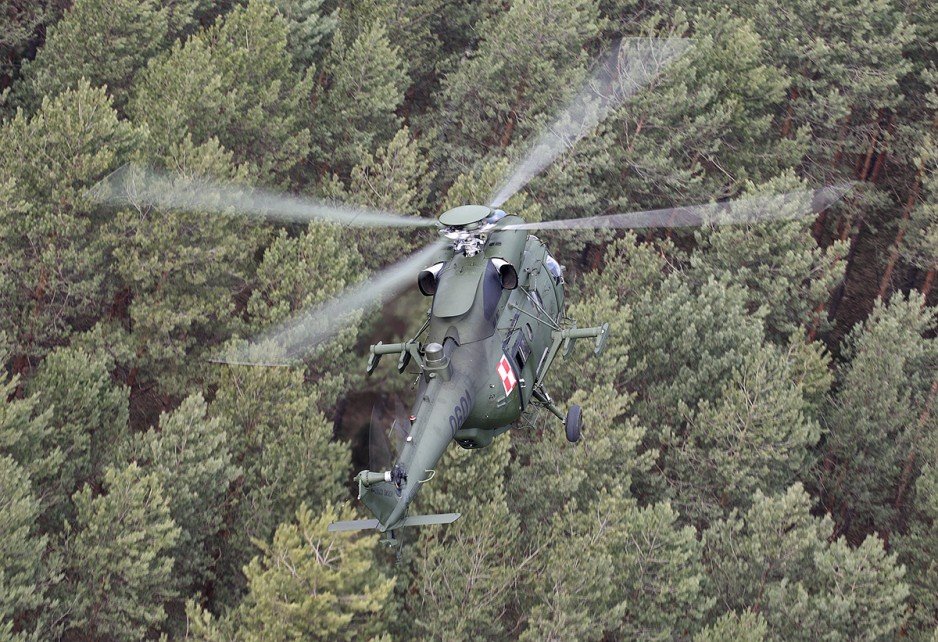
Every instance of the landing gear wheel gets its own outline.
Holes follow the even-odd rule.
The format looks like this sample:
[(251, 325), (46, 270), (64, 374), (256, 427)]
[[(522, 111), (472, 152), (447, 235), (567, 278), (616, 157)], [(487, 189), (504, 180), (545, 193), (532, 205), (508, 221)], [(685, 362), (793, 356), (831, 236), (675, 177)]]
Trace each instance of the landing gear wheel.
[(580, 406), (576, 405), (571, 405), (566, 415), (565, 424), (566, 437), (569, 442), (574, 443), (580, 439), (582, 427), (582, 415)]

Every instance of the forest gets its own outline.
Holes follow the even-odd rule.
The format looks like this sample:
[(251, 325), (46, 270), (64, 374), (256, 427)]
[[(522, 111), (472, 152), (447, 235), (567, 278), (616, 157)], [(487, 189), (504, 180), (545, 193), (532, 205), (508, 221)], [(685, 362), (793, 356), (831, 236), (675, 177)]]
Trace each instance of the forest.
[[(938, 2), (913, 0), (1, 0), (0, 16), (0, 640), (375, 640), (693, 640), (938, 640), (938, 145)], [(616, 38), (687, 37), (694, 46), (503, 205), (505, 210), (538, 221), (646, 210), (851, 182), (855, 187), (835, 206), (811, 218), (693, 229), (538, 233), (566, 269), (567, 314), (582, 325), (611, 322), (609, 345), (597, 358), (583, 345), (552, 368), (547, 382), (556, 401), (583, 405), (583, 440), (570, 445), (549, 413), (532, 416), (478, 452), (451, 445), (415, 511), (463, 513), (453, 525), (408, 529), (400, 552), (382, 547), (375, 532), (330, 533), (330, 522), (368, 517), (351, 477), (366, 465), (371, 409), (396, 394), (407, 400), (412, 382), (387, 362), (365, 377), (369, 343), (405, 340), (425, 318), (427, 302), (413, 291), (350, 325), (294, 368), (214, 364), (212, 355), (340, 292), (427, 242), (427, 231), (364, 230), (326, 223), (284, 224), (158, 207), (105, 207), (89, 198), (89, 189), (127, 163), (433, 219), (450, 207), (482, 201)]]

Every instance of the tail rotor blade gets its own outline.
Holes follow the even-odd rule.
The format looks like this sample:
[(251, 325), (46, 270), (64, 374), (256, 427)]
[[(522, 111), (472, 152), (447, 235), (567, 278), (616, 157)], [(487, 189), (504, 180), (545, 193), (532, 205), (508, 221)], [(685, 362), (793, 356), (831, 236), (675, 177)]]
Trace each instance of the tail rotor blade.
[(561, 153), (589, 133), (615, 109), (648, 84), (667, 66), (690, 48), (691, 40), (679, 38), (629, 38), (618, 41), (602, 58), (597, 68), (581, 89), (538, 137), (523, 158), (514, 165), (490, 199), (491, 208), (499, 207), (554, 161)]

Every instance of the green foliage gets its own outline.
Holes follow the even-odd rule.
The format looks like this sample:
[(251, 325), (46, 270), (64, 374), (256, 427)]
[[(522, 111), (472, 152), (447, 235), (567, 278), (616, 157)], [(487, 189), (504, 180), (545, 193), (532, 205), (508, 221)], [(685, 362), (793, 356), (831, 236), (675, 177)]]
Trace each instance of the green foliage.
[(384, 627), (380, 614), (395, 582), (373, 567), (372, 552), (377, 536), (345, 533), (327, 533), (327, 526), (334, 521), (351, 519), (354, 515), (349, 507), (340, 510), (329, 504), (315, 513), (304, 505), (297, 510), (295, 522), (284, 523), (278, 528), (270, 543), (258, 542), (262, 552), (245, 569), (250, 588), (242, 604), (229, 620), (213, 626), (211, 620), (190, 605), (190, 617), (195, 617), (193, 632), (197, 639), (217, 639), (218, 631), (230, 629), (234, 639), (247, 641), (326, 640), (355, 640), (380, 633)]
[[(325, 189), (329, 196), (342, 203), (356, 204), (405, 215), (418, 215), (424, 211), (427, 205), (427, 195), (433, 175), (428, 163), (425, 151), (407, 127), (403, 127), (394, 137), (386, 147), (379, 149), (375, 155), (364, 151), (362, 159), (352, 170), (347, 187), (335, 176)], [(354, 231), (346, 230), (343, 240), (353, 236), (367, 267), (374, 269), (386, 264), (389, 259), (403, 257), (425, 243), (427, 238), (424, 231), (410, 232), (393, 230), (387, 234), (375, 235), (372, 230), (364, 229)]]
[(65, 451), (56, 445), (51, 424), (51, 409), (42, 405), (39, 395), (23, 399), (16, 399), (16, 391), (20, 384), (19, 377), (14, 377), (0, 385), (0, 434), (0, 453), (15, 460), (32, 480), (44, 480), (54, 479), (65, 459)]
[[(585, 509), (593, 504), (603, 492), (626, 493), (634, 477), (646, 473), (651, 466), (652, 459), (648, 454), (639, 455), (635, 452), (645, 432), (634, 417), (628, 417), (629, 399), (616, 393), (608, 384), (586, 393), (580, 390), (568, 402), (582, 405), (584, 425), (582, 444), (574, 446), (565, 441), (561, 424), (552, 416), (540, 417), (535, 430), (522, 428), (513, 436), (514, 458), (511, 465), (508, 491), (512, 511), (522, 515), (550, 515), (555, 507), (570, 503)], [(524, 523), (523, 528), (534, 541), (543, 542), (548, 535), (535, 523)]]
[(49, 409), (48, 422), (40, 446), (43, 458), (47, 459), (45, 470), (34, 472), (34, 480), (49, 511), (48, 520), (60, 521), (63, 511), (69, 511), (68, 498), (83, 485), (99, 477), (105, 466), (111, 463), (118, 440), (123, 438), (128, 421), (128, 394), (125, 388), (112, 382), (110, 371), (114, 366), (108, 357), (100, 354), (91, 354), (80, 348), (61, 348), (49, 354), (27, 386), (27, 392), (38, 399), (40, 405)]
[(347, 274), (352, 280), (360, 269), (360, 259), (344, 250), (346, 242), (341, 233), (343, 228), (327, 224), (311, 225), (301, 236), (291, 237), (283, 229), (265, 251), (264, 258), (258, 267), (256, 278), (257, 287), (252, 293), (248, 305), (248, 310), (260, 328), (272, 322), (285, 320), (292, 313), (322, 301), (340, 292), (348, 283), (343, 279)]
[[(410, 632), (400, 636), (418, 635), (428, 639), (468, 640), (485, 639), (490, 640), (511, 639), (507, 621), (501, 618), (507, 609), (519, 578), (519, 573), (531, 565), (536, 553), (525, 553), (523, 542), (518, 539), (519, 517), (508, 509), (503, 497), (487, 501), (474, 492), (468, 505), (463, 498), (461, 505), (468, 507), (460, 519), (443, 534), (430, 531), (421, 534), (409, 555), (413, 561), (412, 587), (416, 594), (407, 604), (407, 618), (413, 618)], [(499, 478), (476, 477), (476, 486), (489, 486), (489, 491), (499, 495)]]
[(366, 155), (391, 139), (400, 127), (400, 120), (395, 112), (403, 100), (407, 81), (406, 61), (400, 48), (389, 39), (386, 28), (377, 21), (353, 38), (346, 36), (341, 30), (335, 34), (331, 53), (324, 65), (325, 75), (320, 79), (314, 103), (313, 118), (318, 125), (314, 131), (312, 158), (326, 168), (346, 169), (365, 160)]
[[(845, 244), (836, 242), (824, 249), (817, 246), (805, 219), (744, 226), (722, 226), (695, 232), (698, 248), (690, 259), (694, 277), (703, 280), (712, 276), (730, 283), (744, 284), (747, 292), (747, 305), (749, 309), (764, 308), (767, 335), (777, 341), (787, 338), (798, 329), (819, 321), (816, 310), (825, 303), (834, 287), (842, 279), (845, 265), (841, 260), (846, 252)], [(770, 182), (768, 193), (780, 193), (786, 190), (805, 190), (804, 186), (781, 179)], [(786, 204), (792, 211), (807, 210), (810, 196)]]
[(54, 1), (46, 0), (11, 0), (7, 5), (7, 10), (0, 13), (0, 78), (13, 76), (17, 71), (25, 51), (36, 38), (38, 29), (56, 18), (58, 12)]
[[(121, 278), (122, 288), (119, 294), (124, 303), (132, 332), (109, 328), (104, 340), (121, 347), (111, 348), (133, 355), (123, 363), (131, 371), (130, 383), (157, 381), (165, 394), (184, 396), (194, 381), (203, 380), (206, 375), (205, 355), (239, 326), (231, 290), (243, 287), (253, 270), (252, 257), (264, 231), (244, 226), (241, 220), (202, 213), (160, 210), (142, 206), (117, 213), (115, 220), (113, 264)], [(231, 174), (233, 178), (244, 180), (244, 172), (232, 169), (232, 154), (226, 151), (213, 139), (198, 147), (188, 137), (172, 149), (174, 167), (185, 177)]]
[(158, 478), (170, 507), (170, 515), (181, 532), (171, 552), (175, 562), (173, 579), (181, 594), (210, 580), (213, 563), (220, 555), (220, 532), (230, 485), (240, 473), (229, 452), (226, 424), (221, 418), (206, 418), (207, 406), (199, 394), (185, 399), (175, 411), (161, 416), (158, 429), (135, 435), (130, 457)]
[[(703, 401), (715, 402), (722, 388), (761, 347), (763, 332), (762, 320), (757, 316), (746, 314), (745, 290), (735, 285), (730, 286), (711, 279), (695, 292), (677, 276), (671, 276), (662, 283), (660, 290), (650, 289), (642, 293), (633, 309), (628, 348), (629, 367), (617, 376), (617, 387), (629, 385), (639, 390), (634, 412), (649, 429), (644, 440), (645, 447), (651, 450), (662, 450), (674, 434), (681, 435), (686, 418)], [(642, 483), (656, 486), (658, 481), (648, 480)]]
[(805, 140), (778, 141), (771, 123), (787, 82), (783, 72), (765, 61), (765, 43), (751, 24), (720, 8), (711, 13), (697, 13), (692, 21), (679, 9), (661, 26), (662, 17), (655, 15), (629, 26), (640, 35), (658, 32), (663, 36), (687, 36), (693, 39), (692, 48), (662, 71), (657, 79), (622, 106), (598, 131), (553, 167), (535, 187), (556, 204), (557, 217), (594, 215), (600, 211), (630, 211), (704, 202), (736, 193), (749, 181), (762, 183), (797, 163), (804, 152)]
[(323, 4), (325, 0), (275, 0), (274, 3), (280, 13), (287, 21), (289, 29), (288, 47), (296, 67), (302, 70), (315, 67), (319, 63), (327, 49), (327, 42), (336, 28), (338, 21), (335, 12), (325, 16)]
[(117, 167), (140, 139), (132, 125), (119, 120), (103, 90), (93, 88), (83, 81), (74, 89), (52, 98), (44, 97), (37, 113), (31, 117), (20, 111), (0, 128), (0, 184), (8, 194), (0, 203), (0, 305), (3, 310), (2, 327), (14, 345), (14, 353), (32, 357), (41, 356), (52, 346), (63, 342), (76, 325), (82, 325), (106, 307), (111, 284), (106, 242), (102, 239), (105, 222), (91, 207), (83, 193), (92, 183)]
[(477, 50), (445, 79), (438, 99), (439, 105), (435, 120), (437, 158), (446, 165), (448, 178), (471, 167), (495, 148), (501, 150), (517, 139), (522, 140), (535, 130), (538, 115), (558, 104), (560, 99), (582, 75), (584, 55), (581, 46), (598, 32), (598, 13), (594, 0), (525, 0), (512, 3), (508, 11), (491, 17), (478, 27), (482, 38)]
[(916, 510), (906, 536), (899, 538), (895, 546), (901, 560), (908, 570), (907, 577), (911, 592), (911, 606), (908, 626), (913, 638), (929, 640), (938, 620), (938, 475), (936, 467), (938, 460), (938, 441), (933, 434), (930, 446), (926, 451), (928, 463), (923, 466), (916, 485)]
[(169, 554), (178, 539), (180, 530), (171, 519), (169, 504), (156, 475), (146, 473), (134, 463), (124, 468), (108, 468), (104, 476), (104, 494), (96, 494), (89, 485), (73, 496), (77, 515), (75, 529), (67, 528), (63, 551), (67, 578), (61, 589), (61, 599), (68, 603), (71, 614), (69, 629), (77, 634), (123, 640), (139, 639), (164, 621), (166, 615), (162, 603), (173, 595), (172, 576), (173, 559)]
[(904, 569), (895, 563), (895, 557), (886, 553), (880, 539), (869, 537), (857, 548), (850, 547), (842, 538), (832, 541), (828, 538), (832, 525), (829, 519), (811, 517), (809, 498), (800, 485), (795, 485), (781, 495), (767, 496), (755, 491), (752, 507), (744, 513), (735, 512), (725, 520), (717, 523), (703, 534), (704, 561), (713, 595), (720, 607), (737, 611), (751, 609), (760, 613), (769, 625), (767, 639), (794, 640), (823, 638), (832, 640), (881, 639), (895, 634), (902, 619), (908, 587), (903, 581)]
[(922, 297), (910, 296), (906, 301), (897, 296), (887, 304), (877, 304), (868, 320), (853, 330), (846, 340), (845, 359), (838, 376), (839, 391), (826, 414), (826, 427), (829, 432), (826, 442), (826, 459), (819, 475), (826, 492), (825, 502), (845, 531), (864, 534), (874, 529), (890, 530), (894, 527), (909, 479), (904, 480), (903, 464), (909, 453), (921, 449), (925, 436), (934, 432), (938, 416), (922, 412), (930, 395), (938, 360), (938, 346), (926, 336), (936, 328), (935, 310), (923, 307)]
[(918, 160), (922, 174), (921, 199), (911, 212), (908, 224), (908, 231), (901, 249), (909, 262), (924, 269), (935, 269), (938, 264), (938, 147), (931, 136), (926, 136), (921, 147), (921, 156)]
[(49, 28), (44, 46), (34, 61), (23, 63), (24, 81), (21, 85), (23, 102), (35, 106), (46, 97), (53, 97), (66, 90), (78, 88), (83, 80), (95, 87), (106, 87), (116, 106), (121, 109), (126, 104), (136, 72), (158, 51), (167, 35), (167, 12), (157, 0), (76, 0), (60, 21)]
[(196, 147), (214, 138), (233, 154), (234, 163), (249, 163), (260, 179), (281, 182), (309, 151), (309, 120), (304, 107), (312, 84), (303, 71), (295, 71), (287, 45), (290, 26), (273, 5), (259, 0), (254, 0), (243, 7), (236, 8), (221, 22), (172, 47), (166, 54), (154, 59), (143, 73), (128, 110), (136, 122), (146, 123), (153, 134), (148, 145), (151, 155), (170, 165), (175, 159), (174, 148), (190, 136)]
[(745, 510), (756, 490), (770, 492), (785, 488), (808, 468), (813, 459), (810, 450), (820, 438), (820, 426), (806, 415), (802, 387), (792, 371), (791, 355), (767, 346), (744, 360), (716, 402), (702, 401), (697, 410), (689, 413), (686, 430), (671, 436), (665, 442), (664, 467), (674, 504), (685, 518), (707, 524), (732, 509)]
[(0, 638), (10, 634), (15, 628), (22, 632), (29, 630), (30, 615), (41, 610), (50, 611), (54, 605), (50, 604), (46, 595), (50, 583), (57, 580), (56, 558), (45, 553), (49, 537), (38, 534), (37, 521), (42, 508), (32, 493), (28, 473), (9, 457), (3, 455), (0, 459), (0, 570)]
[(763, 642), (767, 636), (767, 624), (761, 614), (746, 610), (741, 614), (730, 612), (721, 617), (712, 625), (707, 627), (694, 636), (694, 642), (726, 642), (733, 640), (740, 642)]
[(533, 577), (534, 602), (531, 607), (529, 627), (520, 638), (524, 640), (600, 640), (605, 638), (670, 640), (699, 621), (713, 602), (704, 591), (704, 578), (699, 557), (700, 545), (692, 528), (676, 526), (677, 515), (667, 503), (642, 508), (619, 492), (603, 495), (595, 504), (580, 510), (567, 508), (556, 515), (551, 522), (550, 542), (551, 550), (540, 573)]
[(269, 369), (231, 366), (222, 371), (215, 401), (210, 408), (211, 415), (222, 418), (229, 428), (231, 438), (229, 446), (233, 461), (241, 462), (242, 474), (233, 487), (231, 512), (226, 516), (227, 536), (219, 566), (217, 587), (219, 599), (224, 602), (237, 596), (245, 584), (241, 568), (254, 556), (253, 541), (269, 541), (283, 516), (296, 512), (302, 503), (317, 511), (328, 503), (346, 498), (345, 484), (350, 456), (347, 444), (332, 440), (332, 425), (322, 414), (318, 404), (331, 403), (337, 383), (326, 380), (316, 386), (305, 385), (302, 372), (284, 368)]
[[(862, 160), (854, 171), (852, 154), (866, 154), (870, 144), (870, 125), (883, 115), (882, 110), (895, 107), (899, 100), (898, 83), (912, 66), (902, 53), (914, 40), (908, 16), (916, 14), (916, 9), (904, 10), (897, 3), (879, 0), (819, 2), (815, 0), (794, 2), (744, 2), (733, 5), (734, 12), (750, 22), (764, 43), (766, 60), (785, 72), (788, 79), (788, 94), (776, 120), (780, 136), (803, 139), (802, 171), (823, 181), (839, 170), (851, 177), (864, 166)], [(690, 11), (724, 8), (725, 2), (683, 3)], [(844, 153), (849, 161), (841, 168), (837, 166)]]

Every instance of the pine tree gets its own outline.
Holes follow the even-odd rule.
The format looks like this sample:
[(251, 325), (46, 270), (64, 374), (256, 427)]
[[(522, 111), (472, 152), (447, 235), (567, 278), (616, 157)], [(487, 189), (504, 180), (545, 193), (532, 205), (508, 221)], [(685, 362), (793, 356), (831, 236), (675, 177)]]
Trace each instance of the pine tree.
[(607, 382), (588, 391), (580, 390), (571, 397), (566, 405), (578, 404), (582, 407), (584, 425), (582, 443), (571, 445), (565, 441), (562, 424), (551, 415), (540, 416), (531, 426), (523, 426), (512, 435), (513, 456), (508, 485), (509, 501), (512, 512), (525, 516), (522, 527), (532, 541), (543, 545), (549, 535), (540, 526), (544, 520), (549, 520), (558, 507), (570, 504), (585, 507), (596, 501), (603, 492), (629, 488), (634, 478), (647, 473), (654, 458), (649, 454), (639, 455), (636, 451), (645, 432), (636, 419), (628, 416), (630, 401), (628, 396), (619, 394)]
[(739, 642), (763, 642), (767, 637), (767, 624), (761, 614), (746, 610), (742, 613), (730, 612), (719, 618), (714, 624), (703, 629), (694, 636), (694, 642), (721, 642), (731, 640), (735, 640)]
[(835, 640), (874, 640), (894, 636), (902, 620), (909, 588), (903, 580), (904, 570), (894, 556), (886, 553), (881, 540), (871, 536), (855, 549), (842, 538), (832, 540), (828, 537), (832, 524), (828, 518), (813, 518), (810, 513), (810, 500), (799, 483), (785, 492), (774, 497), (755, 492), (751, 508), (747, 512), (735, 513), (703, 533), (704, 561), (713, 596), (720, 608), (740, 612), (747, 609), (759, 612), (768, 624), (768, 639), (789, 640), (824, 638)]
[[(803, 327), (811, 327), (823, 320), (817, 318), (817, 310), (823, 307), (837, 283), (842, 280), (845, 264), (842, 260), (846, 252), (845, 243), (835, 242), (823, 249), (818, 246), (805, 219), (782, 222), (766, 223), (743, 226), (729, 225), (703, 229), (695, 233), (697, 246), (690, 259), (692, 278), (704, 280), (712, 276), (730, 282), (745, 285), (747, 292), (747, 308), (765, 308), (766, 335), (780, 343)], [(763, 189), (768, 194), (807, 189), (789, 174), (768, 183)], [(784, 205), (792, 208), (793, 213), (809, 211), (809, 196)], [(742, 197), (752, 196), (752, 191)]]
[(107, 219), (92, 207), (84, 193), (94, 182), (121, 164), (140, 139), (130, 124), (119, 121), (104, 91), (81, 82), (76, 89), (44, 100), (38, 112), (31, 118), (21, 111), (2, 126), (0, 153), (0, 185), (11, 191), (11, 206), (0, 207), (0, 269), (2, 326), (13, 343), (17, 370), (25, 370), (29, 359), (40, 357), (51, 347), (64, 341), (75, 325), (84, 326), (101, 314), (113, 285), (106, 244), (101, 237)]
[(922, 298), (912, 295), (907, 301), (895, 296), (888, 304), (878, 304), (867, 321), (854, 329), (847, 338), (844, 353), (845, 360), (838, 377), (838, 390), (825, 417), (829, 434), (825, 440), (824, 461), (819, 472), (825, 505), (837, 521), (839, 531), (861, 536), (872, 531), (890, 532), (901, 522), (906, 500), (922, 461), (916, 456), (938, 420), (934, 413), (922, 413), (933, 394), (934, 376), (938, 362), (935, 341), (924, 338), (935, 329), (935, 310), (923, 307)]
[(288, 47), (289, 25), (272, 4), (255, 0), (228, 13), (223, 21), (173, 46), (167, 54), (154, 60), (142, 74), (128, 110), (136, 122), (145, 123), (154, 134), (148, 146), (151, 155), (169, 165), (175, 159), (174, 148), (189, 137), (196, 147), (215, 137), (231, 153), (236, 164), (249, 163), (261, 182), (282, 182), (309, 151), (309, 118), (304, 107), (312, 85), (304, 70), (295, 71)]
[(160, 625), (167, 615), (162, 604), (173, 596), (172, 581), (173, 560), (169, 553), (177, 542), (180, 531), (170, 516), (170, 508), (156, 475), (146, 473), (134, 463), (124, 468), (109, 468), (104, 474), (104, 494), (96, 494), (89, 485), (73, 496), (77, 515), (75, 528), (66, 528), (64, 550), (67, 581), (61, 588), (60, 599), (69, 604), (72, 615), (69, 624), (69, 630), (81, 635), (125, 640), (140, 639)]
[(275, 0), (274, 3), (280, 13), (287, 21), (289, 27), (288, 48), (295, 66), (300, 70), (318, 67), (328, 47), (329, 41), (338, 24), (337, 10), (327, 15), (323, 0)]
[(136, 73), (164, 44), (167, 33), (167, 11), (155, 0), (76, 0), (60, 21), (49, 28), (45, 43), (35, 60), (23, 64), (23, 79), (18, 93), (26, 104), (36, 106), (47, 97), (51, 98), (69, 89), (75, 89), (84, 81), (95, 87), (106, 87), (117, 108), (121, 110), (125, 106)]
[[(817, 421), (807, 416), (802, 389), (789, 354), (781, 353), (773, 347), (767, 347), (747, 358), (734, 374), (716, 403), (704, 400), (688, 418), (686, 431), (665, 439), (664, 469), (675, 505), (684, 517), (696, 522), (706, 524), (733, 509), (744, 510), (757, 489), (767, 494), (782, 491), (803, 474), (814, 460), (810, 450), (818, 442), (821, 432)], [(817, 365), (825, 372), (823, 362)]]
[(245, 569), (249, 590), (241, 606), (226, 619), (216, 624), (192, 605), (189, 610), (194, 637), (198, 639), (227, 639), (226, 630), (244, 641), (333, 640), (356, 640), (379, 635), (385, 626), (381, 614), (395, 582), (373, 567), (372, 549), (377, 540), (374, 535), (327, 532), (327, 526), (334, 521), (352, 519), (353, 511), (328, 505), (318, 516), (303, 504), (298, 510), (294, 519), (279, 526), (270, 543), (260, 542), (261, 554), (255, 557)]
[(270, 540), (278, 524), (288, 519), (303, 503), (316, 512), (328, 503), (345, 499), (348, 493), (345, 483), (350, 465), (350, 454), (347, 444), (332, 440), (332, 424), (323, 416), (319, 407), (333, 403), (337, 390), (343, 387), (342, 380), (327, 376), (316, 387), (304, 384), (303, 372), (282, 368), (257, 368), (230, 366), (222, 371), (215, 400), (210, 407), (210, 415), (224, 419), (229, 427), (229, 447), (234, 461), (241, 462), (243, 476), (236, 481), (233, 489), (232, 510), (225, 518), (228, 533), (219, 562), (216, 595), (220, 603), (232, 604), (244, 586), (243, 568), (256, 552), (253, 542)]
[(495, 149), (500, 152), (515, 140), (526, 140), (541, 122), (537, 117), (561, 104), (561, 97), (582, 76), (584, 57), (582, 45), (598, 33), (598, 11), (594, 0), (568, 0), (562, 1), (525, 0), (513, 3), (507, 11), (493, 16), (478, 27), (482, 37), (477, 50), (446, 78), (438, 99), (437, 113), (432, 123), (438, 137), (434, 147), (445, 178), (451, 180), (458, 174), (469, 170)]
[(499, 488), (498, 478), (475, 477), (475, 486), (489, 486), (488, 492), (502, 496), (487, 501), (470, 492), (460, 498), (460, 505), (465, 507), (459, 520), (444, 529), (422, 532), (412, 550), (402, 553), (412, 560), (412, 579), (404, 594), (415, 593), (414, 597), (408, 601), (403, 619), (409, 626), (395, 636), (454, 640), (511, 640), (512, 621), (504, 616), (511, 606), (512, 597), (521, 576), (533, 563), (536, 553), (531, 553), (518, 537), (519, 517), (510, 511)]
[(35, 479), (47, 508), (46, 520), (57, 523), (69, 512), (68, 498), (83, 485), (98, 480), (106, 465), (112, 463), (118, 441), (126, 436), (128, 429), (128, 394), (125, 388), (113, 382), (110, 374), (113, 364), (106, 355), (89, 353), (79, 348), (60, 348), (49, 354), (27, 385), (27, 394), (37, 398), (38, 405), (50, 409), (48, 428), (41, 442), (42, 456), (59, 462), (55, 468), (36, 475)]
[[(385, 148), (380, 148), (375, 155), (365, 152), (360, 163), (353, 168), (347, 186), (336, 176), (322, 189), (331, 197), (342, 203), (360, 205), (405, 215), (419, 215), (427, 210), (429, 188), (434, 174), (429, 168), (426, 152), (414, 138), (408, 128), (404, 126)], [(377, 236), (372, 229), (353, 230), (345, 228), (343, 232), (343, 239), (355, 240), (365, 264), (373, 270), (390, 261), (405, 256), (426, 243), (426, 236), (420, 232), (389, 230)]]
[(339, 30), (335, 35), (330, 55), (324, 64), (324, 75), (320, 78), (314, 104), (313, 118), (319, 125), (313, 131), (312, 159), (323, 168), (334, 170), (344, 176), (352, 166), (363, 162), (367, 153), (373, 153), (388, 142), (400, 128), (401, 122), (395, 112), (402, 103), (407, 83), (406, 61), (400, 48), (389, 40), (386, 28), (378, 21), (352, 39)]
[(910, 26), (895, 4), (878, 0), (866, 0), (862, 2), (821, 2), (806, 0), (798, 3), (748, 2), (736, 5), (736, 11), (752, 22), (764, 41), (772, 63), (788, 72), (791, 79), (786, 106), (780, 121), (780, 133), (786, 137), (802, 127), (808, 127), (812, 138), (807, 162), (817, 176), (824, 176), (829, 172), (830, 162), (838, 153), (866, 153), (869, 143), (869, 128), (878, 120), (877, 111), (897, 104), (897, 82), (911, 67), (902, 54), (912, 37)]
[(171, 551), (175, 564), (173, 583), (183, 595), (212, 579), (212, 566), (220, 554), (220, 531), (230, 484), (240, 472), (233, 462), (229, 450), (225, 422), (219, 418), (206, 418), (207, 405), (200, 395), (194, 394), (183, 401), (177, 409), (160, 417), (159, 429), (135, 435), (130, 456), (159, 479), (170, 508), (170, 515), (180, 530), (179, 538)]
[[(736, 194), (750, 181), (761, 183), (796, 164), (804, 153), (805, 140), (778, 141), (771, 121), (785, 92), (785, 72), (765, 62), (765, 44), (749, 23), (731, 15), (727, 9), (696, 13), (691, 20), (678, 8), (667, 19), (656, 13), (625, 27), (631, 36), (689, 37), (693, 45), (648, 81), (647, 86), (630, 98), (588, 137), (553, 164), (544, 177), (531, 183), (540, 200), (549, 200), (555, 212), (551, 218), (590, 216), (606, 212), (625, 212), (704, 202)], [(625, 85), (642, 77), (624, 76), (620, 82)]]
[(8, 9), (0, 14), (0, 87), (6, 88), (17, 74), (24, 55), (31, 44), (36, 41), (38, 29), (56, 19), (58, 12), (54, 2), (47, 0), (14, 0), (6, 4)]
[[(38, 498), (42, 498), (44, 482), (55, 479), (66, 457), (65, 451), (56, 440), (51, 423), (52, 410), (41, 403), (42, 399), (37, 395), (21, 399), (16, 399), (16, 392), (22, 382), (17, 375), (3, 382), (0, 389), (0, 454), (11, 457), (24, 471), (33, 484), (33, 493)], [(44, 492), (52, 494), (47, 487)]]
[(929, 640), (937, 627), (938, 619), (938, 475), (935, 463), (938, 452), (938, 441), (933, 434), (929, 450), (930, 460), (923, 468), (916, 484), (915, 513), (910, 521), (907, 535), (896, 538), (895, 549), (907, 569), (907, 578), (911, 592), (909, 617), (905, 628), (911, 639)]
[[(120, 362), (128, 371), (127, 384), (139, 388), (158, 383), (164, 411), (171, 405), (164, 396), (185, 397), (193, 382), (203, 381), (215, 367), (205, 360), (230, 333), (241, 328), (233, 293), (244, 288), (253, 270), (253, 255), (267, 231), (244, 223), (242, 219), (198, 212), (155, 209), (148, 206), (126, 208), (117, 214), (112, 237), (114, 269), (120, 277), (122, 286), (117, 299), (123, 303), (119, 310), (127, 317), (130, 333), (121, 325), (111, 324), (102, 329), (102, 339), (111, 351), (125, 355)], [(213, 140), (197, 147), (187, 138), (173, 149), (177, 171), (186, 178), (207, 174), (245, 180), (245, 173), (233, 168), (232, 157)]]
[(927, 299), (929, 290), (934, 287), (935, 274), (938, 269), (938, 146), (929, 135), (922, 143), (922, 156), (920, 160), (922, 170), (920, 202), (911, 210), (907, 227), (907, 231), (898, 248), (907, 262), (927, 272), (926, 283), (922, 290)]
[(624, 489), (615, 489), (591, 504), (575, 509), (570, 506), (560, 511), (551, 522), (550, 542), (553, 550), (546, 557), (544, 568), (533, 578), (534, 600), (530, 608), (529, 625), (521, 640), (600, 640), (605, 638), (669, 640), (695, 625), (713, 603), (704, 592), (704, 578), (700, 561), (700, 545), (692, 528), (677, 526), (677, 515), (667, 503), (640, 508), (633, 499), (623, 496)]
[(58, 581), (56, 556), (47, 554), (48, 537), (39, 534), (37, 520), (42, 508), (33, 494), (28, 474), (9, 456), (0, 456), (0, 570), (0, 631), (0, 638), (12, 637), (14, 632), (22, 634), (25, 640), (29, 634), (41, 635), (36, 622), (37, 615), (42, 622), (42, 614), (50, 615), (55, 608), (46, 594), (50, 584)]

